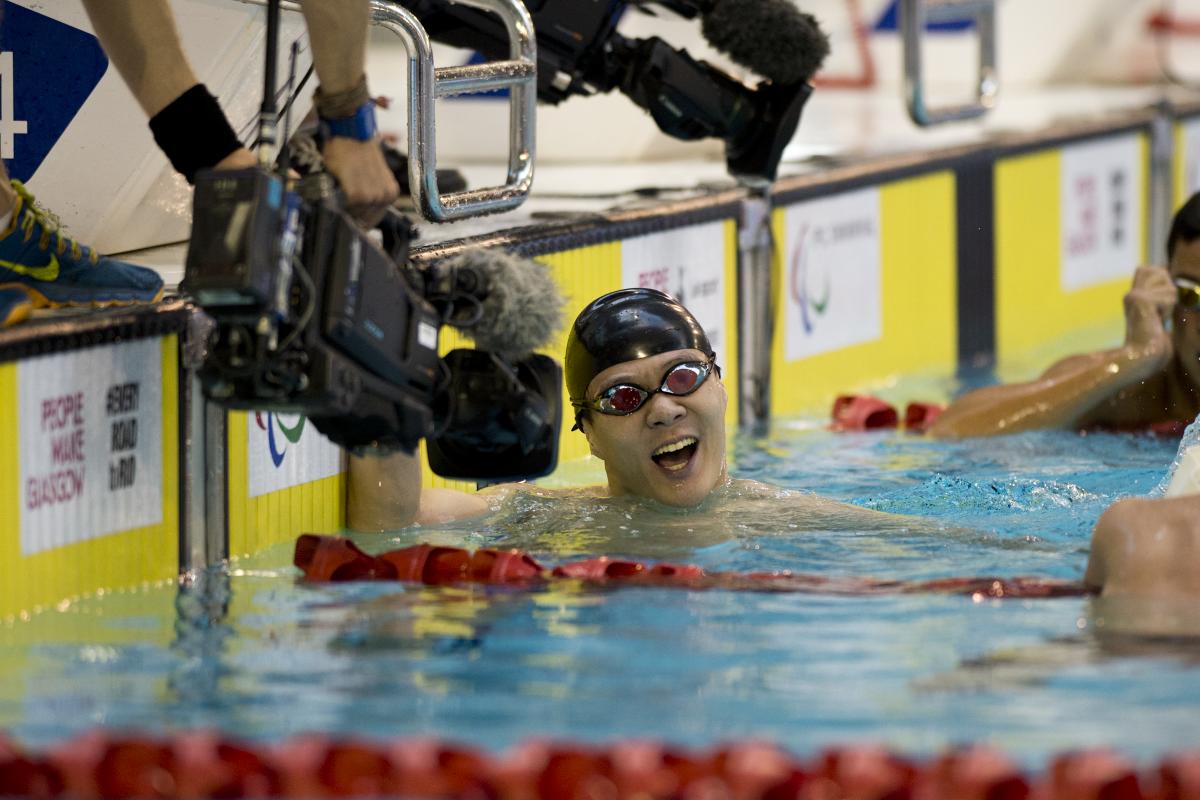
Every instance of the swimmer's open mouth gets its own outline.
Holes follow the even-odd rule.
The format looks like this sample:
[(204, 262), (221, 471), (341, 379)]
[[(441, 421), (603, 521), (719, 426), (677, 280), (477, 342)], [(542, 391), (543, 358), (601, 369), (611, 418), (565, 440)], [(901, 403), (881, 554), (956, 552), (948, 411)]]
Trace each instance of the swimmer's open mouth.
[(661, 467), (669, 471), (676, 471), (684, 469), (690, 462), (698, 447), (698, 439), (689, 436), (661, 446), (652, 453), (651, 458)]

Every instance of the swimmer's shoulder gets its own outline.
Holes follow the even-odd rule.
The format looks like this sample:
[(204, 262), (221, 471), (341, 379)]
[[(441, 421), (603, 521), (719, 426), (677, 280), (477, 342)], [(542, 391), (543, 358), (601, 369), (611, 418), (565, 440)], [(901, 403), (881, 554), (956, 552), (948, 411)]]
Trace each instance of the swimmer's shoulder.
[(817, 497), (811, 493), (788, 489), (774, 485), (750, 479), (739, 478), (729, 480), (725, 486), (725, 490), (733, 499), (764, 500), (790, 500), (794, 498)]
[(730, 508), (743, 508), (749, 510), (762, 507), (776, 510), (786, 508), (802, 511), (809, 511), (833, 508), (842, 505), (836, 502), (807, 491), (790, 489), (750, 479), (730, 479), (716, 492), (716, 499), (723, 506)]
[(913, 524), (921, 522), (915, 518), (883, 512), (835, 500), (810, 491), (785, 488), (748, 479), (733, 479), (728, 484), (731, 497), (737, 500), (766, 501), (776, 510), (784, 510), (804, 515), (797, 520), (821, 526), (860, 528), (891, 527), (903, 524)]
[(523, 482), (510, 482), (490, 485), (474, 492), (466, 492), (454, 489), (430, 488), (423, 490), (420, 503), (420, 511), (415, 522), (419, 525), (443, 524), (482, 517), (502, 511), (509, 502), (521, 495), (530, 495), (542, 498), (591, 498), (608, 496), (608, 488), (603, 486), (573, 487), (545, 487)]
[(579, 497), (583, 498), (606, 497), (610, 495), (607, 487), (601, 485), (570, 487), (548, 487), (525, 482), (512, 482), (492, 485), (479, 490), (476, 494), (502, 503), (513, 496), (523, 493), (540, 497), (552, 498)]

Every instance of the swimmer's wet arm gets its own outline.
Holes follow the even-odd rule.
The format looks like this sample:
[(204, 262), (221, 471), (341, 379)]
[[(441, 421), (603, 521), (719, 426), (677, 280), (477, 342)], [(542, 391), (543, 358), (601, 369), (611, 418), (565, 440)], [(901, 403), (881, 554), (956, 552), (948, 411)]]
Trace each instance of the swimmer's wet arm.
[(346, 525), (353, 530), (375, 532), (406, 527), (416, 522), (421, 498), (421, 468), (416, 456), (398, 452), (386, 455), (349, 455), (346, 515)]
[(1034, 381), (988, 387), (968, 393), (951, 404), (938, 418), (928, 431), (932, 437), (945, 438), (994, 435), (1040, 429), (1070, 427), (1079, 424), (1097, 405), (1139, 382), (1143, 382), (1163, 369), (1172, 352), (1157, 342), (1150, 345), (1129, 345), (1111, 350), (1068, 357), (1058, 362)]
[(489, 502), (483, 493), (471, 494), (448, 489), (422, 488), (421, 465), (418, 456), (399, 452), (382, 455), (350, 456), (347, 495), (346, 526), (357, 531), (376, 532), (399, 529), (415, 524), (436, 524), (482, 515), (489, 511)]
[(939, 523), (919, 517), (889, 513), (837, 501), (822, 496), (805, 493), (789, 494), (789, 500), (799, 512), (803, 513), (806, 522), (815, 523), (819, 526), (864, 530), (905, 528), (913, 530), (923, 530), (927, 528), (940, 528)]

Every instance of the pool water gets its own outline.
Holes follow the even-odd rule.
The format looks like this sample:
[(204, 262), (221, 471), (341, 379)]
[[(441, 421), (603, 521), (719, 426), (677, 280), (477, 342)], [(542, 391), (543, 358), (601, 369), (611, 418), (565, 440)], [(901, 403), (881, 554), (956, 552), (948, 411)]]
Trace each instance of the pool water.
[[(1191, 642), (1106, 637), (1092, 598), (985, 601), (960, 596), (918, 595), (864, 597), (659, 589), (589, 589), (565, 582), (535, 589), (415, 587), (394, 583), (298, 584), (288, 545), (175, 584), (90, 598), (0, 629), (0, 726), (31, 747), (44, 746), (91, 727), (164, 733), (201, 726), (262, 742), (310, 731), (377, 737), (431, 735), (498, 751), (527, 738), (549, 736), (591, 742), (646, 736), (698, 747), (742, 737), (769, 738), (801, 757), (833, 744), (870, 741), (919, 757), (961, 742), (993, 743), (1032, 768), (1061, 750), (1105, 745), (1146, 760), (1198, 743), (1200, 648)], [(1081, 577), (1093, 521), (1116, 497), (1147, 492), (1158, 483), (1176, 448), (1173, 441), (1128, 434), (1040, 433), (944, 444), (893, 432), (837, 434), (804, 420), (778, 424), (767, 436), (734, 441), (732, 473), (885, 511), (937, 518), (943, 530), (820, 531), (773, 517), (741, 519), (722, 535), (674, 536), (668, 546), (656, 546), (654, 525), (610, 509), (593, 518), (604, 532), (577, 525), (560, 537), (504, 525), (462, 526), (356, 539), (374, 551), (425, 540), (528, 548), (547, 565), (601, 552), (693, 562), (715, 570), (778, 570), (900, 578), (979, 575)]]

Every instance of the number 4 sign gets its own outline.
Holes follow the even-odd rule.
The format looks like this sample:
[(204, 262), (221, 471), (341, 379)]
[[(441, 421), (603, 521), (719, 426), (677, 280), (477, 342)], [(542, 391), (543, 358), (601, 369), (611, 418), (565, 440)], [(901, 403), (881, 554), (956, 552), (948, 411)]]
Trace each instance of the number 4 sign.
[(4, 3), (0, 29), (0, 153), (12, 178), (26, 181), (32, 176), (91, 94), (107, 70), (108, 62), (95, 36), (44, 14), (33, 11), (11, 0)]
[(0, 158), (11, 160), (15, 155), (14, 135), (27, 133), (27, 121), (14, 119), (14, 74), (14, 60), (12, 51), (0, 52)]

